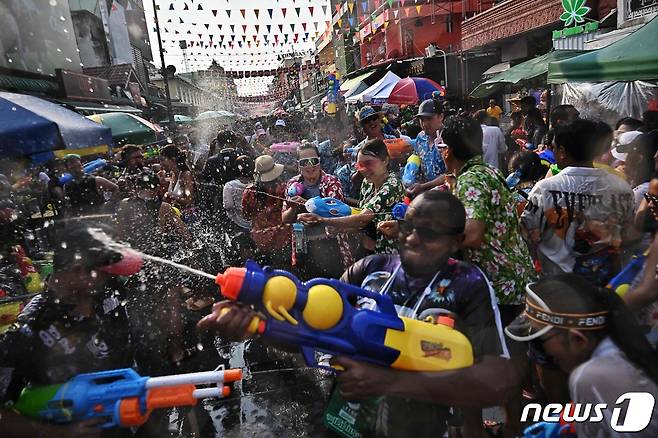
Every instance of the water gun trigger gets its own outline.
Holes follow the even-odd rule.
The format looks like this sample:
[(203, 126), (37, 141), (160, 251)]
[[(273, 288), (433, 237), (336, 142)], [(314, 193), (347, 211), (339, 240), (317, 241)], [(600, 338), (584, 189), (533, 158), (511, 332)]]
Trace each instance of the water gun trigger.
[(288, 312), (284, 306), (280, 305), (275, 310), (273, 307), (271, 301), (268, 301), (264, 304), (267, 311), (271, 316), (280, 321), (286, 321), (294, 325), (298, 325), (298, 321)]

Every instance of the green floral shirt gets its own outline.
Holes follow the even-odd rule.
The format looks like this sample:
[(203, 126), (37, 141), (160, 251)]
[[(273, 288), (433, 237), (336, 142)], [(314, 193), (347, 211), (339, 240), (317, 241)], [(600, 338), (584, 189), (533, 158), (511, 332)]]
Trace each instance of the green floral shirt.
[(479, 220), (485, 223), (484, 243), (478, 250), (465, 249), (465, 259), (481, 268), (492, 282), (499, 304), (523, 304), (525, 294), (525, 286), (534, 280), (534, 274), (531, 258), (526, 244), (521, 236), (513, 193), (506, 187), (504, 178), (500, 171), (484, 163), (481, 155), (467, 161), (457, 179), (455, 194), (464, 205), (467, 219)]
[[(359, 207), (362, 209), (368, 209), (376, 215), (372, 222), (376, 224), (382, 221), (393, 219), (391, 212), (396, 203), (402, 201), (405, 195), (405, 190), (398, 176), (394, 173), (390, 172), (387, 179), (383, 184), (379, 190), (375, 190), (374, 184), (364, 180), (361, 187)], [(376, 253), (394, 254), (398, 253), (398, 242), (394, 239), (388, 239), (380, 233), (377, 233), (376, 246)]]

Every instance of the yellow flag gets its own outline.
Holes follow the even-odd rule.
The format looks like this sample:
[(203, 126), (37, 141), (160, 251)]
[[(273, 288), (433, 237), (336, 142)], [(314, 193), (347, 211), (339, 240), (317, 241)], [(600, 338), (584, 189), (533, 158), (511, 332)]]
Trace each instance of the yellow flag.
[(421, 5), (417, 5), (416, 8), (417, 14), (420, 14), (421, 8), (422, 6)]

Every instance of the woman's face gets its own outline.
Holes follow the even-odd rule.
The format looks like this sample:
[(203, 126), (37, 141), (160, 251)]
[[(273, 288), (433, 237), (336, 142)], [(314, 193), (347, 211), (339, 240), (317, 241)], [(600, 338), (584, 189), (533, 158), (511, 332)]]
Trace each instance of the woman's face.
[(321, 169), (319, 156), (314, 149), (303, 149), (298, 152), (298, 165), (300, 173), (305, 181), (314, 184), (318, 181), (321, 175)]
[(373, 182), (388, 172), (388, 159), (384, 160), (371, 155), (365, 155), (359, 151), (356, 164), (356, 168), (361, 175), (369, 182)]
[(534, 341), (547, 355), (551, 357), (556, 364), (566, 373), (570, 373), (581, 364), (590, 358), (593, 346), (589, 338), (576, 330), (557, 329), (553, 329)]

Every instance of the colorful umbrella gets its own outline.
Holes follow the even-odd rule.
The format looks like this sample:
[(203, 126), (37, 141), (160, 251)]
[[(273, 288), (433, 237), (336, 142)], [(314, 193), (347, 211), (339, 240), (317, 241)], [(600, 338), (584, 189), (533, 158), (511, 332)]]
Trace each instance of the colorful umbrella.
[(414, 105), (424, 100), (432, 98), (432, 95), (436, 90), (445, 95), (445, 88), (430, 79), (417, 77), (407, 77), (407, 78), (400, 80), (393, 89), (388, 97), (387, 102), (391, 104), (399, 104)]
[(89, 119), (109, 127), (112, 132), (112, 138), (115, 145), (134, 144), (141, 145), (154, 143), (158, 141), (158, 137), (162, 130), (158, 127), (150, 122), (142, 118), (132, 114), (116, 112), (107, 113), (88, 116)]
[(0, 157), (29, 157), (35, 164), (41, 164), (59, 155), (74, 152), (81, 155), (107, 152), (111, 139), (110, 130), (105, 127), (95, 124), (84, 117), (55, 103), (34, 96), (3, 92), (0, 92)]

